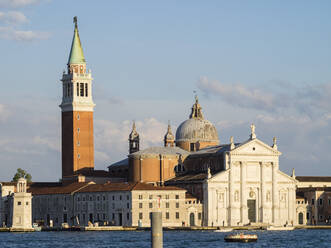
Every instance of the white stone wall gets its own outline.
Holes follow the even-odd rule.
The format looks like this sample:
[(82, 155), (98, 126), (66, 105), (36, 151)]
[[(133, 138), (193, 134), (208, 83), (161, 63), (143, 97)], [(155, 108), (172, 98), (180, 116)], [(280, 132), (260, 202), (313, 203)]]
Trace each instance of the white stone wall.
[(255, 200), (255, 222), (275, 225), (294, 224), (296, 221), (295, 193), (296, 185), (296, 180), (279, 171), (278, 160), (280, 153), (257, 139), (254, 139), (249, 141), (241, 146), (230, 151), (226, 157), (226, 166), (227, 170), (216, 174), (204, 183), (204, 224), (210, 226), (235, 226), (246, 225), (253, 222), (249, 218), (248, 213), (249, 211), (248, 200)]

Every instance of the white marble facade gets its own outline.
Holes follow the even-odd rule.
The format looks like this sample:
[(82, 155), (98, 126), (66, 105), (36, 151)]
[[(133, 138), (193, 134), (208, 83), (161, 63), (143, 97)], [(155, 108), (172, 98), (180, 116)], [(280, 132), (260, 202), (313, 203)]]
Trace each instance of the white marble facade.
[(224, 153), (225, 170), (208, 177), (203, 186), (204, 196), (204, 225), (213, 226), (238, 226), (259, 223), (274, 225), (290, 225), (296, 222), (296, 187), (297, 181), (279, 170), (279, 156), (282, 154), (277, 150), (276, 139), (272, 147), (255, 138), (253, 126), (251, 138), (247, 141), (236, 146), (231, 138), (230, 150)]

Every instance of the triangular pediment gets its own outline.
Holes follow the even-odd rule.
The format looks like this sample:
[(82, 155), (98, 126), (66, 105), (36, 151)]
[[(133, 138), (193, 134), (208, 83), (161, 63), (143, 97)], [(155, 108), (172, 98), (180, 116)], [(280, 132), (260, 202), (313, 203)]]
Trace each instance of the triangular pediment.
[(228, 181), (229, 179), (229, 173), (230, 169), (223, 171), (221, 171), (211, 176), (213, 177), (210, 178), (206, 180), (209, 182), (213, 182)]
[(279, 170), (278, 171), (278, 180), (281, 182), (288, 182), (297, 184), (299, 182), (294, 178)]
[(273, 155), (273, 156), (277, 155), (277, 156), (281, 155), (281, 152), (273, 148), (267, 144), (258, 139), (252, 139), (242, 143), (231, 151), (231, 155)]

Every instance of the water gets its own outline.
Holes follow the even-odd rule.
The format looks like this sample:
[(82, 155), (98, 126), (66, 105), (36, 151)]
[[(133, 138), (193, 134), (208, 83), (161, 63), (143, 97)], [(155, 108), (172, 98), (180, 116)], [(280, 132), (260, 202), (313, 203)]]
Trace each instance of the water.
[[(266, 247), (270, 248), (279, 247), (331, 247), (331, 230), (295, 230), (293, 231), (255, 231), (249, 232), (258, 234), (259, 240), (255, 243), (224, 243), (224, 236), (229, 233), (223, 233), (207, 231), (164, 231), (164, 248), (206, 248), (229, 247)], [(71, 248), (75, 247), (84, 248), (108, 248), (112, 247), (121, 248), (131, 248), (150, 247), (150, 232), (146, 231), (129, 231), (125, 232), (119, 231), (114, 231), (110, 232), (47, 232), (25, 233), (0, 233), (0, 248), (12, 247), (16, 248), (27, 247), (32, 248), (36, 247), (41, 248)]]

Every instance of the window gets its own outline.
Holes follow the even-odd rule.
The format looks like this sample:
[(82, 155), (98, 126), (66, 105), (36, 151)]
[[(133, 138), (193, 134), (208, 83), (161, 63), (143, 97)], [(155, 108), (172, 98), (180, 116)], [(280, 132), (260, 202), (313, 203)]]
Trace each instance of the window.
[(87, 98), (88, 94), (88, 85), (89, 84), (85, 83), (85, 95)]
[(311, 199), (311, 205), (314, 205), (314, 199)]
[(195, 144), (194, 143), (190, 143), (190, 151), (194, 151), (195, 149)]
[(66, 223), (67, 223), (67, 214), (64, 214), (63, 217), (63, 222)]
[(319, 201), (319, 205), (323, 205), (323, 199), (320, 198)]
[(169, 199), (169, 195), (166, 195), (166, 199)]
[(149, 195), (149, 199), (153, 199), (153, 195)]
[(77, 155), (78, 159), (80, 158), (80, 154)]
[(131, 219), (130, 218), (130, 214), (128, 212), (127, 214), (127, 220)]
[(112, 217), (113, 221), (115, 218), (115, 214), (113, 212)]
[(143, 203), (139, 203), (139, 208), (143, 208)]
[(115, 200), (115, 196), (113, 194), (112, 199), (113, 200)]
[(80, 116), (81, 115), (77, 114), (77, 120), (80, 120)]
[(126, 199), (129, 200), (129, 195), (127, 195)]
[(106, 216), (107, 215), (103, 214), (103, 220), (106, 220)]
[(120, 194), (119, 199), (122, 200), (122, 196)]
[(179, 199), (179, 195), (176, 195), (175, 198), (178, 199)]
[(78, 84), (77, 82), (76, 87), (77, 96), (79, 96), (79, 82)]
[(139, 198), (140, 200), (144, 198), (143, 197), (142, 195), (139, 195)]
[(84, 83), (80, 83), (80, 96), (83, 97), (84, 95)]
[(127, 204), (127, 208), (129, 209), (130, 208), (130, 204), (128, 202)]
[(166, 212), (166, 219), (169, 219), (169, 212)]
[(198, 219), (201, 220), (202, 214), (200, 213), (198, 213)]
[(166, 208), (169, 208), (169, 202), (166, 202)]
[(153, 203), (149, 203), (149, 208), (153, 208)]
[(104, 197), (103, 195), (103, 201), (107, 200), (106, 199), (105, 195)]
[(329, 198), (328, 201), (328, 205), (331, 205), (331, 200)]
[(30, 205), (29, 204), (29, 202), (26, 202), (26, 206)]
[(18, 200), (17, 205), (21, 205), (21, 201), (19, 201)]
[(115, 203), (112, 203), (112, 208), (115, 209)]
[(176, 219), (179, 219), (179, 212), (176, 212)]
[(139, 219), (143, 219), (143, 213), (141, 211), (139, 214)]
[(98, 195), (97, 197), (97, 201), (100, 201), (100, 197)]
[(179, 208), (179, 202), (176, 202), (176, 208)]
[(323, 218), (322, 214), (321, 216), (320, 214), (319, 219), (322, 220)]

